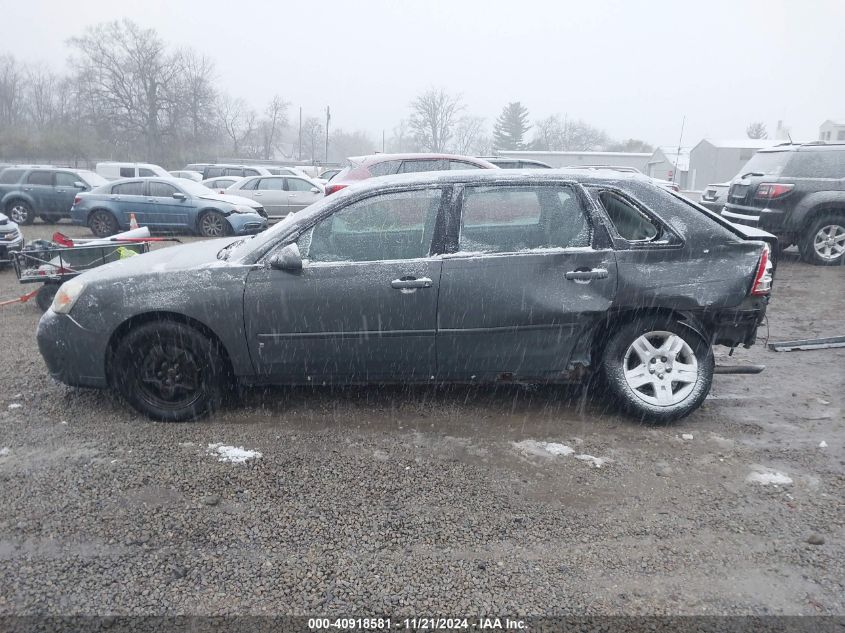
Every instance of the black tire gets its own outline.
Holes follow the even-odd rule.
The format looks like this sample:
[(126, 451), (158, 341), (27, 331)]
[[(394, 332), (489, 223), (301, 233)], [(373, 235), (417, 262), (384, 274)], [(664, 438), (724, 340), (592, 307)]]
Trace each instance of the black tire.
[(46, 312), (51, 306), (54, 298), (60, 286), (58, 283), (46, 283), (39, 288), (36, 298), (36, 303), (42, 312)]
[[(602, 376), (612, 396), (622, 408), (639, 419), (656, 422), (667, 422), (684, 417), (700, 406), (709, 392), (714, 372), (714, 359), (711, 347), (698, 333), (673, 318), (639, 318), (623, 324), (611, 333), (604, 348), (601, 361)], [(644, 348), (641, 355), (633, 346), (643, 338), (649, 343), (654, 351)], [(671, 339), (674, 350), (660, 347), (660, 343), (669, 344)], [(640, 379), (644, 384), (635, 386)], [(684, 377), (676, 382), (671, 379)]]
[(35, 214), (30, 204), (24, 200), (18, 199), (9, 202), (6, 207), (6, 215), (14, 222), (21, 225), (30, 225), (34, 222)]
[(112, 213), (103, 209), (96, 209), (88, 216), (88, 224), (89, 228), (95, 236), (101, 238), (108, 237), (117, 233), (119, 229), (117, 220)]
[(39, 217), (45, 224), (54, 224), (60, 221), (62, 217), (58, 215), (40, 214)]
[(819, 266), (826, 266), (845, 265), (845, 213), (829, 213), (821, 216), (812, 222), (801, 238), (799, 245), (801, 257), (805, 262)]
[(206, 211), (201, 214), (198, 220), (198, 232), (200, 236), (213, 238), (218, 237), (224, 237), (231, 234), (232, 231), (231, 226), (226, 218), (222, 213), (215, 211)]
[(221, 353), (216, 344), (192, 326), (168, 321), (156, 321), (132, 328), (117, 344), (113, 358), (114, 377), (113, 383), (121, 394), (136, 410), (156, 420), (175, 422), (196, 419), (218, 408), (222, 400), (225, 370)]

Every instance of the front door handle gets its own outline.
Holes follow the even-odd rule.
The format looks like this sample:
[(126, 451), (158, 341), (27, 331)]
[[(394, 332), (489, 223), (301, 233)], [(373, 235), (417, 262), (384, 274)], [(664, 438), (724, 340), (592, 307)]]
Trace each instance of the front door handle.
[(402, 278), (391, 281), (391, 287), (395, 289), (404, 290), (412, 290), (420, 288), (431, 288), (433, 283), (431, 279), (426, 277), (419, 278), (409, 277), (402, 277)]
[(565, 273), (565, 277), (567, 280), (580, 281), (589, 281), (593, 279), (604, 279), (608, 277), (608, 273), (607, 269), (598, 268), (594, 269), (579, 269)]

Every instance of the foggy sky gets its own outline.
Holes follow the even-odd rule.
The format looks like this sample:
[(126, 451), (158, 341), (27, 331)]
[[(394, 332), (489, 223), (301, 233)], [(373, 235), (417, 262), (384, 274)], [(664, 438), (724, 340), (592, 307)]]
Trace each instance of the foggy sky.
[(235, 3), (217, 0), (143, 0), (137, 3), (108, 0), (0, 0), (4, 26), (0, 52), (64, 70), (69, 51), (65, 41), (93, 23), (126, 17), (157, 30), (168, 43), (192, 47), (216, 60), (219, 87), (261, 108), (276, 92), (291, 103), (290, 118), (294, 119), (301, 104), (306, 115), (317, 115), (332, 106), (332, 128), (363, 129), (378, 139), (408, 113), (408, 104), (416, 94), (432, 86), (462, 94), (468, 113), (484, 116), (489, 127), (507, 101), (523, 101), (533, 120), (556, 113), (586, 120), (618, 139), (633, 137), (662, 145), (677, 145), (682, 117), (686, 115), (684, 145), (693, 145), (702, 138), (743, 138), (748, 122), (762, 120), (772, 135), (779, 118), (791, 127), (793, 140), (814, 140), (824, 119), (845, 117), (845, 87), (841, 51), (845, 4), (842, 0), (695, 1), (579, 2), (420, 0), (415, 2), (307, 0)]

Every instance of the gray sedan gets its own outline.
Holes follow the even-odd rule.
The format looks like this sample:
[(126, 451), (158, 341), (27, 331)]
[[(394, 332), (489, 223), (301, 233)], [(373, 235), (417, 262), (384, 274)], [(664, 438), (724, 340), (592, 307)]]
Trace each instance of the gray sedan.
[(565, 382), (600, 374), (608, 395), (638, 417), (664, 421), (686, 415), (700, 405), (709, 391), (714, 369), (711, 345), (752, 345), (764, 314), (771, 286), (770, 246), (777, 242), (766, 232), (734, 225), (639, 176), (591, 172), (474, 170), (369, 179), (321, 200), (253, 238), (226, 238), (159, 250), (99, 267), (64, 284), (38, 325), (38, 345), (52, 376), (70, 385), (116, 389), (138, 410), (160, 420), (190, 420), (219, 406), (230, 384), (277, 384)]
[(301, 210), (324, 197), (324, 190), (319, 184), (303, 176), (261, 176), (246, 178), (232, 185), (227, 192), (233, 195), (250, 198), (262, 204), (271, 219), (280, 219), (290, 214)]

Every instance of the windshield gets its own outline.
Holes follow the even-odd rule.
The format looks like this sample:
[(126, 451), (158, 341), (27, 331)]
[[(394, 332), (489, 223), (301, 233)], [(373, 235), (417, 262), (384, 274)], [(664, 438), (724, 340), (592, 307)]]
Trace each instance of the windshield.
[(757, 152), (745, 165), (739, 173), (740, 176), (751, 173), (760, 174), (766, 176), (779, 176), (783, 169), (794, 152), (789, 151), (782, 151), (778, 152)]

